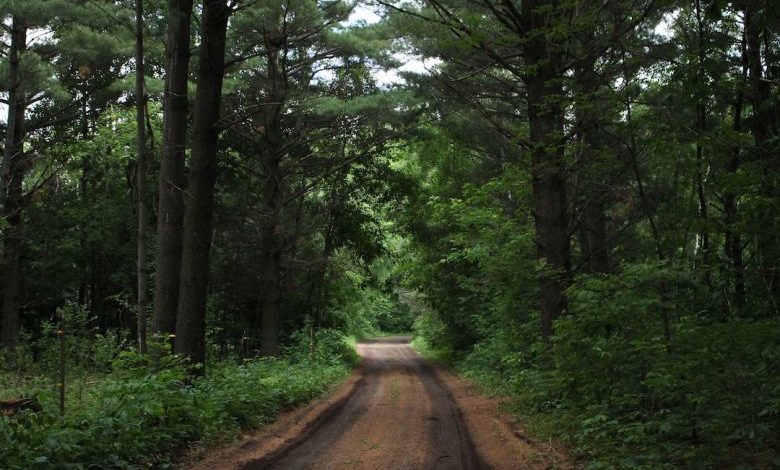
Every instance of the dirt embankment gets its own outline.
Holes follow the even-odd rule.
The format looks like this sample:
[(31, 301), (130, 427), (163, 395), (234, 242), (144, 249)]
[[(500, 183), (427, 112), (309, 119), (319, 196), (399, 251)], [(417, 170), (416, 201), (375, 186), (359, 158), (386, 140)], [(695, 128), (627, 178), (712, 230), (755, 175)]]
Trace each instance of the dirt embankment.
[(197, 470), (236, 469), (372, 469), (528, 469), (575, 468), (564, 452), (552, 445), (538, 443), (527, 437), (504, 416), (498, 413), (498, 401), (480, 396), (464, 381), (424, 361), (402, 337), (358, 344), (358, 352), (364, 358), (361, 368), (331, 397), (284, 415), (277, 422), (236, 444), (213, 452), (204, 460), (190, 467)]

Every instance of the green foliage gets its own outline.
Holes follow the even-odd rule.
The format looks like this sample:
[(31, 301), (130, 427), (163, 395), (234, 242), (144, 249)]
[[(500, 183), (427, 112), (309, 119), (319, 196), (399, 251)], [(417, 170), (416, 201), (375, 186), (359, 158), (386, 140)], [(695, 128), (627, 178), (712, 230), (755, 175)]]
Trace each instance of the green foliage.
[[(566, 421), (577, 423), (574, 439), (591, 460), (593, 468), (663, 468), (734, 465), (738, 463), (761, 467), (776, 458), (778, 427), (776, 404), (780, 395), (777, 339), (780, 329), (775, 321), (716, 318), (700, 308), (695, 281), (685, 271), (652, 264), (627, 266), (620, 275), (599, 278), (583, 277), (570, 289), (572, 314), (558, 322), (555, 350), (554, 386), (540, 406), (557, 406), (556, 413)], [(535, 387), (528, 382), (522, 386)]]
[(119, 331), (111, 329), (100, 332), (96, 324), (96, 319), (84, 306), (68, 301), (64, 306), (57, 310), (56, 318), (42, 322), (40, 331), (34, 335), (26, 334), (17, 352), (18, 369), (52, 377), (59, 368), (59, 338), (57, 334), (59, 327), (59, 317), (62, 316), (67, 368), (82, 374), (104, 373), (110, 370), (113, 361), (120, 352), (129, 346)]
[[(552, 350), (538, 340), (538, 320), (533, 318), (524, 323), (511, 322), (496, 328), (467, 352), (449, 356), (463, 372), (487, 390), (515, 397), (515, 410), (528, 418), (533, 430), (571, 440), (591, 468), (712, 468), (716, 467), (769, 468), (778, 458), (778, 415), (780, 399), (780, 351), (776, 342), (780, 328), (774, 320), (713, 317), (710, 312), (700, 310), (702, 287), (683, 269), (656, 264), (626, 265), (619, 276), (580, 276), (570, 289), (570, 314), (558, 321)], [(416, 332), (434, 345), (446, 344), (447, 335), (433, 312), (418, 319)]]
[(65, 416), (58, 415), (54, 387), (32, 386), (15, 392), (36, 395), (41, 399), (44, 411), (36, 414), (27, 413), (11, 418), (0, 418), (0, 458), (4, 469), (91, 468), (134, 468), (163, 464), (172, 449), (194, 440), (209, 440), (231, 435), (241, 428), (254, 427), (272, 421), (279, 412), (318, 396), (347, 375), (355, 355), (336, 331), (322, 331), (318, 336), (318, 346), (314, 356), (295, 354), (289, 358), (248, 360), (240, 364), (222, 363), (209, 368), (205, 377), (193, 380), (187, 378), (187, 364), (175, 355), (151, 353), (143, 356), (131, 351), (122, 352), (113, 363), (113, 372), (98, 381), (79, 397), (69, 398)]
[(298, 331), (292, 335), (290, 343), (285, 351), (285, 356), (296, 362), (307, 362), (345, 364), (356, 366), (360, 360), (354, 348), (348, 344), (347, 336), (338, 330), (328, 328), (317, 330), (313, 335), (310, 326)]
[(344, 250), (335, 254), (329, 273), (328, 323), (348, 334), (361, 338), (393, 333), (397, 334), (410, 332), (417, 314), (410, 305), (403, 289), (391, 286), (396, 270), (400, 269), (392, 254), (378, 257), (368, 266), (355, 259), (351, 252)]

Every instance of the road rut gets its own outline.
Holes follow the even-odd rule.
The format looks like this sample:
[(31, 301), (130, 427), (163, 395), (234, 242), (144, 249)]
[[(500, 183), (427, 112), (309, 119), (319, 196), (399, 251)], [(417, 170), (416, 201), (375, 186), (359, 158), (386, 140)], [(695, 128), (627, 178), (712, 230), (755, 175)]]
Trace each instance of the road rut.
[(408, 338), (398, 337), (358, 343), (357, 349), (363, 360), (360, 370), (333, 396), (281, 417), (279, 421), (267, 429), (259, 431), (236, 446), (211, 453), (209, 457), (191, 467), (195, 470), (232, 469), (252, 470), (341, 469), (391, 470), (412, 469), (452, 470), (573, 468), (563, 452), (551, 445), (535, 442), (498, 412), (499, 400), (482, 397), (460, 379), (426, 362), (408, 344)]
[(265, 469), (331, 469), (354, 468), (377, 469), (458, 469), (469, 470), (482, 468), (460, 413), (448, 388), (437, 380), (433, 371), (408, 344), (405, 339), (394, 338), (357, 345), (358, 352), (363, 358), (363, 382), (332, 418), (321, 425), (302, 442), (269, 456), (246, 464), (244, 470)]

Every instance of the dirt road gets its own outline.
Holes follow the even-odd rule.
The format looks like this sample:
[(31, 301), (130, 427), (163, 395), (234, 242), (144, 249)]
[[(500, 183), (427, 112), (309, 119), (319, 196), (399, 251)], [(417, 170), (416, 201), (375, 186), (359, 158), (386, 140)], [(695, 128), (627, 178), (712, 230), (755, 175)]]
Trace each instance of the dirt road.
[(247, 470), (266, 469), (288, 470), (301, 469), (434, 469), (447, 470), (496, 468), (517, 469), (570, 468), (558, 450), (532, 441), (498, 415), (496, 402), (469, 391), (462, 381), (428, 364), (408, 345), (407, 338), (390, 338), (358, 344), (358, 353), (364, 358), (361, 369), (336, 396), (284, 417), (271, 428), (251, 437), (237, 447), (216, 453), (192, 468), (199, 469), (234, 468)]

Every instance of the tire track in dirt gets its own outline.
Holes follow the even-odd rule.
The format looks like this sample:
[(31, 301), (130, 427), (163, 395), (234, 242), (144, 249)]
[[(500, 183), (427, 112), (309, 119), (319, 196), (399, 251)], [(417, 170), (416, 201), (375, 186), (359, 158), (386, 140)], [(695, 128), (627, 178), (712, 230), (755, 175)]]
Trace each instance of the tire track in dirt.
[(531, 470), (576, 468), (564, 449), (555, 444), (538, 442), (526, 435), (520, 426), (498, 411), (501, 399), (481, 396), (467, 382), (424, 360), (409, 345), (407, 336), (362, 342), (356, 347), (363, 360), (362, 365), (344, 385), (329, 398), (283, 414), (277, 422), (248, 436), (243, 442), (220, 449), (213, 449), (207, 458), (189, 467), (194, 470), (234, 469), (251, 470), (267, 469), (280, 470), (310, 469), (325, 470), (357, 469), (384, 470), (416, 469), (429, 470), (527, 469)]
[(403, 338), (358, 344), (358, 351), (363, 358), (363, 383), (332, 418), (322, 423), (304, 441), (296, 443), (277, 453), (249, 462), (242, 467), (246, 470), (267, 469), (413, 469), (470, 470), (483, 468), (468, 434), (463, 419), (447, 387), (438, 381), (432, 369), (414, 352)]

